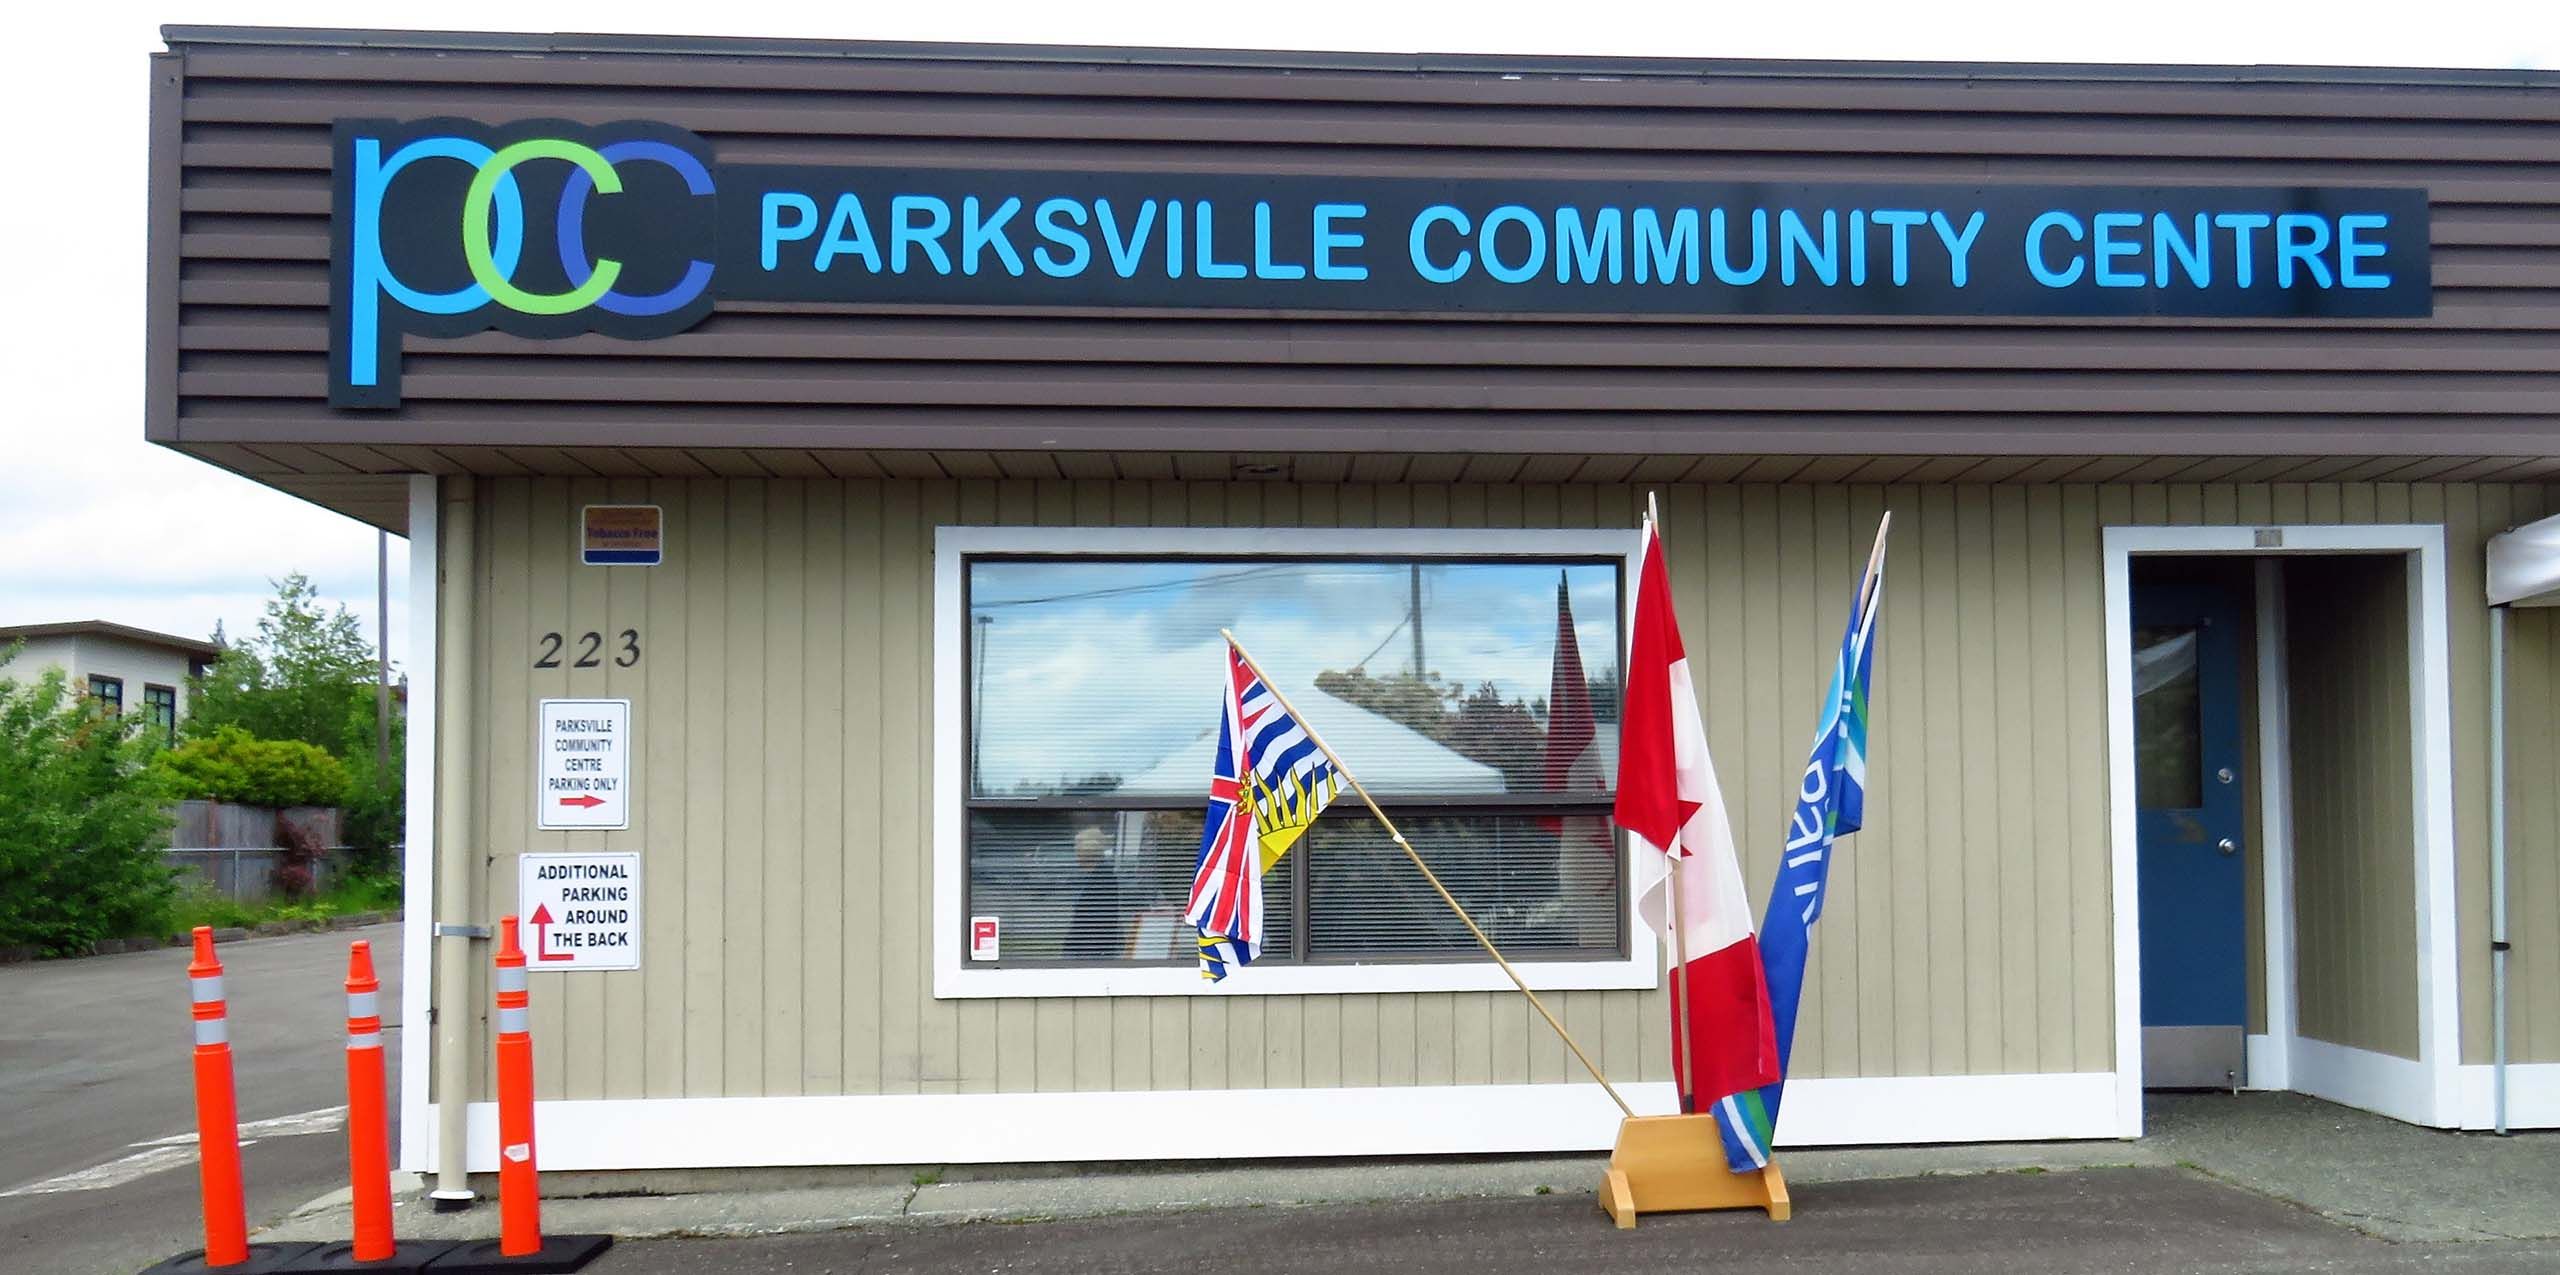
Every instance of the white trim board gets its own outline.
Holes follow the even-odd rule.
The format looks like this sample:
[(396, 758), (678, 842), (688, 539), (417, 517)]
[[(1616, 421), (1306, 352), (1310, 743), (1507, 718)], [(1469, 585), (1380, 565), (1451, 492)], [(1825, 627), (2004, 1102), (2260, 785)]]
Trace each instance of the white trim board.
[(406, 1047), (399, 1050), (397, 1163), (404, 1172), (428, 1172), (432, 1167), (433, 1113), (428, 1101), (431, 1066), (430, 997), (432, 976), (436, 825), (440, 516), (438, 480), (432, 475), (411, 475), (408, 480), (409, 542), (408, 608), (409, 642), (406, 660), (409, 683), (405, 724), (405, 823), (400, 1018)]
[[(1596, 1084), (1540, 1084), (1322, 1089), (1214, 1090), (561, 1101), (537, 1103), (538, 1160), (548, 1170), (578, 1170), (863, 1164), (1050, 1162), (1602, 1151), (1616, 1139), (1620, 1115)], [(2115, 1078), (2106, 1072), (1976, 1076), (1808, 1079), (1791, 1082), (1777, 1135), (1781, 1147), (2108, 1138), (2113, 1136)], [(471, 1172), (497, 1169), (495, 1105), (476, 1102), (469, 1109)], [(1674, 1104), (1668, 1081), (1621, 1086), (1638, 1111), (1668, 1113)], [(1219, 1128), (1214, 1144), (1198, 1131)]]
[(2447, 1123), (2434, 1118), (2429, 1067), (2416, 1060), (2299, 1036), (2292, 1042), (2291, 1061), (2294, 1091), (2420, 1125)]
[(2291, 1045), (2298, 1032), (2291, 806), (2290, 673), (2286, 660), (2287, 628), (2282, 562), (2261, 557), (2255, 564), (2258, 766), (2254, 777), (2260, 800), (2260, 825), (2257, 832), (2262, 891), (2261, 928), (2263, 1003), (2267, 1033), (2247, 1038), (2244, 1087), (2268, 1091), (2292, 1088)]
[[(2560, 1063), (2511, 1064), (2508, 1068), (2508, 1124), (2511, 1129), (2560, 1129)], [(2494, 1127), (2493, 1095), (2494, 1067), (2487, 1064), (2472, 1064), (2461, 1067), (2461, 1129), (2485, 1131)]]
[[(1618, 559), (1630, 570), (1641, 543), (1634, 529), (1394, 529), (940, 526), (934, 540), (933, 821), (932, 961), (935, 998), (1142, 996), (1236, 996), (1509, 990), (1511, 982), (1486, 961), (1361, 965), (1258, 965), (1248, 975), (1208, 984), (1191, 968), (1172, 966), (1101, 968), (987, 968), (969, 963), (964, 948), (966, 886), (963, 841), (966, 823), (964, 558), (972, 555), (1049, 556), (1141, 555), (1155, 558), (1333, 555), (1460, 557), (1503, 555)], [(1650, 989), (1661, 985), (1656, 936), (1635, 917), (1632, 881), (1620, 901), (1630, 950), (1618, 959), (1514, 962), (1514, 967), (1537, 990)], [(1203, 688), (1204, 726), (1212, 700)], [(1367, 817), (1355, 809), (1336, 817)]]
[[(2289, 1022), (2271, 1022), (2261, 1058), (2283, 1045), (2281, 1067), (2293, 1088), (2418, 1123), (2449, 1127), (2460, 1113), (2459, 1041), (2448, 619), (2444, 528), (2436, 523), (2302, 526), (2109, 526), (2103, 532), (2107, 720), (2118, 1123), (2122, 1136), (2138, 1137), (2142, 1127), (2138, 861), (2132, 742), (2130, 559), (2137, 555), (2271, 556), (2305, 554), (2407, 554), (2413, 812), (2420, 1061), (2401, 1060), (2299, 1038)], [(2284, 951), (2270, 950), (2269, 984), (2293, 964), (2288, 924)], [(2281, 842), (2265, 848), (2282, 861), (2283, 888), (2290, 887), (2290, 846)], [(2271, 821), (2261, 832), (2289, 837), (2291, 831)], [(2262, 576), (2260, 607), (2271, 605)], [(2267, 878), (2271, 894), (2280, 882), (2273, 871)]]

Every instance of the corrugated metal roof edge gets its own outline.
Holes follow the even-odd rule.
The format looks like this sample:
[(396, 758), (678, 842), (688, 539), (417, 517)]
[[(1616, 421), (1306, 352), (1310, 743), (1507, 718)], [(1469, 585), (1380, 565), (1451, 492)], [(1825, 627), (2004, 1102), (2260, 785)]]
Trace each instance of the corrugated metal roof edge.
[(673, 55), (901, 61), (1118, 65), (1170, 68), (1246, 68), (1424, 74), (1525, 74), (1627, 78), (1889, 79), (2403, 86), (2407, 87), (2560, 89), (2560, 71), (2517, 69), (1733, 59), (1685, 59), (1583, 56), (1420, 53), (1413, 54), (656, 35), (554, 34), (192, 25), (171, 24), (161, 27), (162, 39), (174, 49), (183, 46), (256, 46), (348, 50), (589, 55)]

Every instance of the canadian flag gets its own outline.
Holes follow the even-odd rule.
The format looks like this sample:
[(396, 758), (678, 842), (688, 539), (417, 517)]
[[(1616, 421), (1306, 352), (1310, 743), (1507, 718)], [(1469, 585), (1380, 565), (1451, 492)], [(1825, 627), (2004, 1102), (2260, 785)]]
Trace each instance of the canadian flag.
[[(1714, 772), (1673, 603), (1658, 530), (1646, 520), (1623, 701), (1614, 819), (1631, 834), (1641, 917), (1688, 959), (1674, 981), (1672, 1048), (1673, 1075), (1683, 1081), (1682, 1110), (1692, 1112), (1727, 1095), (1776, 1083), (1781, 1074), (1765, 977), (1724, 801)], [(1683, 1065), (1688, 1042), (1696, 1045), (1694, 1069)], [(1676, 910), (1671, 897), (1675, 878), (1680, 896)], [(1683, 932), (1671, 934), (1675, 912)]]

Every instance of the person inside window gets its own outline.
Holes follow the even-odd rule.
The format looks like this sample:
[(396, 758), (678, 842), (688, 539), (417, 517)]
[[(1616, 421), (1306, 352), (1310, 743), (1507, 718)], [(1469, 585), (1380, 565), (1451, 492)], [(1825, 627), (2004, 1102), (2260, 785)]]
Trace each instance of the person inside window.
[(1075, 836), (1075, 854), (1078, 871), (1077, 891), (1063, 954), (1083, 958), (1115, 958), (1125, 954), (1127, 920), (1122, 901), (1122, 887), (1107, 847), (1106, 833), (1099, 827), (1084, 827)]

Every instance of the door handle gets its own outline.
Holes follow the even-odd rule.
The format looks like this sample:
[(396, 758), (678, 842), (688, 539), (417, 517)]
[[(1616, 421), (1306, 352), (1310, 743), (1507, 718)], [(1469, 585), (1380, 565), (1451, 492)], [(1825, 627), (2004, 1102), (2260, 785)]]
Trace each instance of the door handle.
[(2216, 847), (2221, 855), (2228, 856), (2236, 855), (2238, 848), (2236, 840), (2230, 837), (2224, 837), (2218, 841)]

